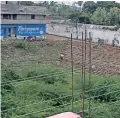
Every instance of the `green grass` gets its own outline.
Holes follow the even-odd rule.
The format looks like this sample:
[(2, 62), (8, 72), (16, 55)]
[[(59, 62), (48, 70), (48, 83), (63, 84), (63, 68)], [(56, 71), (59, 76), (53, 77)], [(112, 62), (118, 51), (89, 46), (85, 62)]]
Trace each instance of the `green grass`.
[[(2, 118), (41, 118), (66, 111), (72, 111), (71, 107), (72, 97), (72, 87), (71, 70), (62, 67), (49, 62), (43, 63), (44, 62), (36, 63), (41, 59), (41, 55), (44, 54), (44, 49), (47, 53), (44, 56), (48, 58), (53, 51), (54, 47), (57, 50), (53, 53), (56, 54), (61, 51), (60, 46), (54, 46), (54, 45), (47, 47), (44, 45), (43, 48), (39, 42), (39, 44), (24, 42), (19, 42), (15, 41), (7, 42), (2, 42), (2, 83), (2, 110), (7, 110), (6, 112), (2, 113)], [(117, 76), (109, 78), (92, 75), (91, 79), (91, 83), (89, 86), (89, 74), (86, 75), (86, 91), (93, 90), (89, 92), (86, 92), (85, 96), (86, 98), (85, 102), (85, 106), (86, 112), (85, 111), (86, 118), (88, 118), (89, 97), (99, 96), (91, 99), (91, 114), (92, 118), (118, 118), (120, 114), (120, 102), (117, 100), (120, 100), (120, 92), (108, 94), (106, 93), (120, 90), (120, 77)], [(80, 112), (82, 109), (82, 103), (81, 99), (82, 91), (81, 77), (82, 77), (80, 72), (74, 72), (74, 82), (73, 80), (74, 86), (74, 112)], [(35, 60), (34, 63), (30, 60), (31, 58)], [(30, 48), (26, 48), (29, 43)], [(51, 58), (54, 59), (54, 56), (51, 55)], [(5, 58), (8, 54), (9, 58)], [(25, 58), (29, 55), (29, 59)], [(22, 63), (21, 60), (25, 60)], [(28, 66), (24, 65), (27, 63)], [(33, 54), (35, 56), (30, 56)], [(13, 61), (11, 64), (11, 59)], [(9, 111), (8, 109), (13, 109)], [(33, 49), (38, 49), (36, 50)], [(27, 49), (27, 53), (26, 50)]]

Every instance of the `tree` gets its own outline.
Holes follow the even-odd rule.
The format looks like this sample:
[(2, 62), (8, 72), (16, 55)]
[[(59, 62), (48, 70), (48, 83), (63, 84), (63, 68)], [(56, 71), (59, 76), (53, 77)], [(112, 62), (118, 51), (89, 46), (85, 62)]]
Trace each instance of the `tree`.
[(77, 18), (76, 17), (82, 16), (81, 15), (81, 13), (79, 12), (74, 12), (70, 14), (68, 18), (73, 19), (73, 20)]
[(116, 7), (112, 8), (111, 8), (109, 13), (108, 14), (108, 18), (110, 22), (110, 25), (120, 25), (120, 9)]
[(84, 3), (83, 6), (83, 11), (86, 12), (92, 13), (96, 10), (97, 6), (95, 2), (93, 1), (88, 1)]
[(48, 1), (43, 1), (45, 2), (40, 2), (35, 5), (39, 6), (46, 7), (48, 10), (50, 6)]
[(93, 14), (91, 18), (91, 22), (95, 24), (105, 25), (107, 20), (107, 16), (106, 18), (107, 14), (107, 10), (106, 12), (105, 8), (99, 8), (101, 7), (97, 8), (95, 12)]
[(78, 1), (77, 3), (80, 7), (82, 5), (83, 1)]
[(20, 4), (22, 5), (29, 6), (33, 6), (34, 4), (34, 2), (30, 1), (21, 1)]
[(115, 6), (118, 8), (120, 8), (120, 3), (117, 3), (116, 1)]
[(116, 7), (117, 3), (116, 5), (115, 1), (98, 1), (96, 5), (98, 6), (96, 7), (107, 8), (105, 9), (109, 11), (111, 8)]
[(51, 1), (50, 4), (50, 6), (55, 6), (57, 2)]

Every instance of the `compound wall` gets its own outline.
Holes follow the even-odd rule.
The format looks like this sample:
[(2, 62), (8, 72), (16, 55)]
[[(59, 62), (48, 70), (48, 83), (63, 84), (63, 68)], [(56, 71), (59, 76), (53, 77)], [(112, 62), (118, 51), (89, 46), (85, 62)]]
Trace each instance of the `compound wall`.
[[(63, 24), (58, 24), (60, 23), (55, 24), (51, 23), (52, 24), (47, 24), (47, 33), (50, 34), (61, 36), (70, 37), (71, 35), (70, 36), (71, 32), (73, 34), (73, 38), (76, 38), (78, 34), (78, 39), (81, 39), (82, 35), (82, 31), (83, 33), (85, 28), (84, 25), (79, 25), (78, 28), (78, 32), (77, 34), (76, 27), (74, 25), (70, 24), (69, 25)], [(114, 31), (106, 30), (94, 27), (95, 28), (91, 28), (91, 26), (89, 25), (85, 27), (87, 27), (87, 38), (89, 38), (89, 32), (91, 32), (91, 34), (93, 42), (98, 42), (99, 39), (104, 40), (104, 44), (107, 44), (112, 45), (113, 40), (115, 39), (117, 40), (116, 45), (119, 46), (120, 46), (120, 31)]]

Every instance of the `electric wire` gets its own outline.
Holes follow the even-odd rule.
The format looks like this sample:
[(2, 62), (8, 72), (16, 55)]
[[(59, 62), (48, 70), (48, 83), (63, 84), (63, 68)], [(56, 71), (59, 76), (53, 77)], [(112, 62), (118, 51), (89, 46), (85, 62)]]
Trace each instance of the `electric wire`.
[[(64, 70), (63, 72), (56, 72), (57, 73), (47, 74), (45, 75), (43, 74), (43, 75), (39, 75), (39, 76), (32, 76), (32, 77), (27, 77), (22, 79), (18, 79), (18, 80), (12, 80), (12, 81), (2, 82), (2, 86), (4, 86), (4, 85), (10, 85), (11, 83), (21, 83), (22, 82), (30, 81), (30, 80), (40, 80), (47, 77), (52, 77), (54, 75), (54, 76), (62, 75), (63, 73), (70, 73), (70, 72), (65, 72)], [(36, 78), (41, 77), (42, 78), (36, 79)], [(77, 71), (78, 69), (75, 70), (74, 71)], [(35, 78), (35, 79), (34, 79)]]
[(5, 84), (10, 83), (18, 82), (30, 80), (32, 78), (45, 77), (55, 75), (63, 74), (64, 73), (68, 73), (64, 71), (62, 72), (53, 72), (49, 74), (41, 74), (36, 76), (28, 77), (16, 80), (13, 80), (5, 82), (1, 82), (1, 84)]
[[(13, 118), (18, 118), (24, 116), (30, 115), (31, 114), (38, 113), (50, 110), (56, 108), (62, 107), (72, 104), (70, 103), (62, 105), (55, 107), (53, 107), (42, 110), (34, 112), (31, 112), (26, 114), (20, 115), (16, 117)], [(90, 97), (92, 99), (96, 97), (100, 97), (100, 96), (107, 95), (112, 93), (116, 93), (116, 92), (120, 91), (120, 90), (116, 90), (118, 91), (109, 92), (105, 94), (97, 95), (99, 96)], [(79, 102), (77, 101), (81, 101), (79, 100), (74, 102), (74, 103)], [(89, 99), (88, 97), (87, 100)]]
[[(44, 101), (42, 101), (30, 104), (22, 106), (15, 108), (5, 110), (1, 110), (1, 112), (5, 112), (10, 110), (19, 109), (23, 107), (27, 107), (33, 105), (35, 105), (41, 103), (45, 103), (56, 100), (68, 97), (71, 97), (71, 93), (70, 95), (60, 97), (48, 100)], [(85, 91), (87, 93), (88, 92), (92, 92), (92, 91), (101, 89), (112, 86), (119, 85), (120, 85), (120, 83), (116, 83), (116, 84), (109, 85), (97, 88)], [(72, 94), (75, 96), (82, 94), (82, 92), (81, 90), (79, 94), (79, 92), (76, 94)]]
[[(86, 47), (86, 43), (85, 43), (85, 47)], [(72, 80), (72, 84), (73, 84), (73, 80)], [(90, 101), (91, 97), (89, 98)], [(10, 81), (6, 83), (9, 83)], [(73, 94), (72, 94), (72, 97), (73, 97)], [(73, 101), (72, 101), (72, 104), (73, 104)], [(4, 81), (3, 83), (5, 83)], [(33, 77), (33, 78), (35, 78)], [(87, 42), (87, 41), (86, 41)], [(86, 50), (86, 49), (85, 49)], [(86, 52), (86, 51), (85, 52)], [(86, 54), (86, 53), (85, 53)], [(85, 57), (86, 58), (86, 57)], [(85, 60), (86, 61), (86, 60)], [(85, 67), (84, 68), (85, 68)], [(85, 72), (85, 71), (84, 71)], [(84, 73), (85, 74), (85, 73)], [(44, 75), (43, 75), (44, 76)], [(84, 78), (85, 79), (85, 78)], [(18, 80), (17, 80), (18, 81)], [(26, 81), (26, 80), (25, 80)], [(13, 82), (14, 82), (14, 81)], [(85, 81), (84, 81), (85, 82)], [(73, 89), (72, 89), (73, 90)], [(42, 101), (43, 102), (43, 101)], [(72, 108), (73, 109), (73, 108)], [(84, 113), (84, 112), (83, 113)]]
[[(108, 104), (103, 104), (96, 107), (91, 108), (91, 110), (93, 110), (101, 107), (105, 105), (111, 105), (115, 103), (120, 102), (120, 100), (116, 100), (118, 101), (114, 101)], [(84, 110), (87, 111), (88, 111), (88, 109)], [(80, 113), (78, 112), (77, 112), (78, 114)]]
[[(47, 102), (56, 100), (68, 97), (72, 96), (70, 95), (66, 95), (68, 96), (64, 96), (52, 99), (44, 101), (41, 101), (39, 102), (26, 105), (15, 108), (15, 109), (24, 107), (25, 106), (29, 106), (41, 103), (45, 102), (46, 103)], [(116, 84), (107, 85), (102, 87), (96, 88), (90, 90), (84, 91), (87, 93), (88, 92), (92, 92), (92, 91), (101, 89), (106, 88), (112, 86), (120, 85), (120, 83), (116, 83)], [(79, 94), (79, 91), (76, 95), (75, 93), (74, 96), (80, 95), (82, 92), (81, 90)], [(2, 110), (3, 112), (8, 110)], [(12, 109), (7, 109), (10, 110)]]

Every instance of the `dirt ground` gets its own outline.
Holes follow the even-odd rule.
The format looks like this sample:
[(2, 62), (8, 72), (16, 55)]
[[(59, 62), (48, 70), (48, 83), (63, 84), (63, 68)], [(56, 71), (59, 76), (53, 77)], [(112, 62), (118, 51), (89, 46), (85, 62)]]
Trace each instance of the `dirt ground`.
[[(96, 44), (92, 44), (91, 49), (92, 56), (91, 61), (92, 69), (92, 73), (96, 75), (108, 76), (108, 77), (116, 75), (120, 76), (120, 48), (118, 47), (114, 47), (105, 45), (99, 46)], [(71, 47), (70, 43), (70, 39), (62, 37), (50, 35), (47, 35), (47, 40), (52, 43), (56, 43), (65, 46), (65, 48), (62, 53), (63, 55), (64, 53), (64, 58), (62, 62), (63, 66), (71, 67), (71, 53), (70, 51)], [(81, 71), (82, 65), (82, 45), (81, 41), (74, 40), (73, 43), (73, 52), (74, 68), (79, 70), (80, 69)], [(89, 71), (89, 42), (87, 42), (87, 49), (86, 59), (87, 57), (86, 64), (86, 70)]]
[[(32, 64), (30, 63), (37, 64), (46, 64), (56, 66), (54, 67), (60, 66), (68, 68), (71, 70), (71, 45), (70, 39), (63, 37), (55, 36), (51, 35), (47, 35), (47, 37), (46, 41), (31, 42), (32, 45), (33, 43), (33, 48), (32, 48), (30, 53), (23, 49), (16, 48), (14, 45), (16, 45), (15, 40), (13, 40), (2, 42), (2, 54), (1, 56), (3, 65), (4, 64), (6, 64), (7, 67), (15, 66), (23, 66), (21, 65), (28, 66)], [(93, 68), (92, 69), (92, 73), (96, 75), (106, 76), (110, 77), (111, 76), (118, 75), (119, 77), (120, 73), (120, 48), (118, 47), (114, 47), (105, 45), (99, 46), (96, 44), (92, 44), (92, 49), (91, 54), (92, 52), (92, 58), (91, 60), (92, 64), (91, 64)], [(74, 69), (80, 71), (82, 68), (82, 42), (79, 40), (73, 40), (73, 55)], [(89, 42), (87, 42), (87, 52), (86, 59), (87, 57), (86, 63), (86, 67), (87, 73), (89, 70)], [(63, 54), (64, 56), (63, 60), (60, 61), (60, 55)]]

